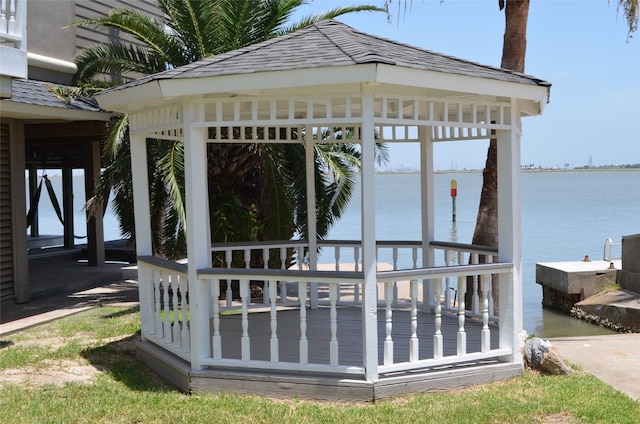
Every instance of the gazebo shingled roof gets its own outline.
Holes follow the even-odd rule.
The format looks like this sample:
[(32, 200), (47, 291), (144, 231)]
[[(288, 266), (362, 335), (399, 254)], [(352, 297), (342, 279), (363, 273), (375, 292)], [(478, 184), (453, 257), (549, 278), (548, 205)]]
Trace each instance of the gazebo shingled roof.
[(334, 20), (323, 20), (299, 31), (229, 52), (211, 57), (186, 65), (148, 76), (111, 89), (110, 91), (120, 90), (158, 80), (208, 77), (326, 67), (331, 67), (373, 63), (395, 65), (408, 68), (455, 74), (549, 87), (551, 84), (535, 77), (509, 70), (489, 66), (427, 50), (361, 32)]

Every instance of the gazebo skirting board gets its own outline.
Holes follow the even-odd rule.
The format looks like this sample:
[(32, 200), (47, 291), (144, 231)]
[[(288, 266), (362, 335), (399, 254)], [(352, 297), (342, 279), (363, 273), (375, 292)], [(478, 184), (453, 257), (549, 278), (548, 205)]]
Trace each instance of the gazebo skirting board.
[[(413, 242), (379, 242), (379, 256), (386, 249), (392, 262), (390, 271), (378, 271), (377, 310), (362, 310), (363, 276), (359, 271), (358, 242), (324, 242), (323, 250), (332, 254), (331, 271), (308, 270), (302, 265), (284, 269), (251, 268), (252, 262), (281, 263), (280, 268), (287, 268), (285, 258), (293, 251), (294, 257), (303, 258), (307, 246), (304, 242), (215, 246), (211, 252), (221, 254), (227, 267), (200, 270), (195, 284), (205, 285), (209, 299), (190, 299), (194, 285), (187, 281), (186, 265), (148, 257), (139, 257), (140, 291), (143, 341), (138, 354), (143, 361), (185, 391), (207, 390), (275, 394), (317, 398), (372, 399), (417, 391), (464, 386), (520, 374), (523, 366), (513, 359), (513, 349), (506, 343), (501, 348), (499, 327), (495, 323), (499, 318), (492, 315), (491, 276), (509, 281), (512, 264), (490, 263), (495, 252), (475, 246), (432, 242), (430, 250), (439, 252), (441, 266), (420, 269), (421, 246)], [(377, 352), (378, 378), (370, 379), (363, 364), (366, 346), (363, 339), (363, 319), (374, 319), (377, 323)], [(190, 319), (196, 305), (208, 311), (209, 322), (200, 322), (196, 331)], [(464, 302), (468, 280), (473, 289), (471, 310), (466, 310)], [(238, 257), (245, 261), (246, 268), (230, 268)], [(397, 269), (402, 257), (410, 263), (410, 269)], [(264, 285), (263, 295), (256, 295), (255, 286)], [(340, 258), (354, 261), (350, 266)], [(300, 389), (297, 385), (316, 386)]]

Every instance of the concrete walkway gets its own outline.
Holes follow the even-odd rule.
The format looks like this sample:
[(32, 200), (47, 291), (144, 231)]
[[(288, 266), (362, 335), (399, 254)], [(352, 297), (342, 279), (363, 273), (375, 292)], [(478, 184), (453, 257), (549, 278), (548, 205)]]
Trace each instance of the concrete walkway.
[[(616, 334), (612, 335), (559, 338), (549, 339), (552, 345), (563, 359), (579, 366), (586, 372), (590, 373), (634, 399), (640, 401), (640, 334)], [(138, 301), (138, 285), (135, 280), (129, 279), (122, 282), (109, 284), (83, 291), (41, 299), (20, 306), (11, 301), (2, 302), (0, 310), (0, 340), (13, 333), (87, 310), (98, 305), (108, 304), (126, 306), (136, 306)]]
[(640, 401), (640, 332), (630, 334), (620, 334), (561, 338), (549, 339), (550, 344), (564, 360), (580, 366), (586, 372), (591, 374), (637, 401)]
[(0, 307), (0, 338), (35, 326), (45, 324), (54, 320), (82, 312), (99, 305), (107, 304), (121, 306), (130, 306), (134, 307), (138, 305), (138, 283), (134, 280), (126, 280), (121, 282), (113, 283), (82, 291), (49, 297), (32, 301), (25, 304), (16, 304), (13, 300), (3, 301)]

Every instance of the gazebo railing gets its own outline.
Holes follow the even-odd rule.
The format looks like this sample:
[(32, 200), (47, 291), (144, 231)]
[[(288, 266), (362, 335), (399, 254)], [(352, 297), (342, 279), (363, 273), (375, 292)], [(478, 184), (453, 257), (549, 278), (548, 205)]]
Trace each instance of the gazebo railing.
[[(342, 362), (337, 329), (343, 327), (341, 305), (361, 305), (355, 293), (361, 293), (364, 276), (360, 269), (336, 270), (343, 262), (327, 270), (310, 270), (303, 266), (288, 267), (283, 258), (291, 258), (291, 248), (301, 259), (305, 254), (306, 242), (284, 242), (283, 243), (240, 245), (215, 247), (211, 250), (233, 257), (235, 252), (241, 252), (241, 257), (246, 260), (244, 269), (229, 266), (200, 270), (196, 284), (204, 284), (210, 297), (208, 316), (210, 321), (199, 327), (211, 335), (210, 353), (204, 356), (199, 366), (210, 366), (296, 370), (353, 374), (363, 374), (365, 369), (351, 361)], [(428, 268), (378, 270), (378, 308), (384, 315), (385, 336), (378, 341), (385, 353), (380, 372), (390, 372), (507, 355), (504, 350), (490, 348), (490, 323), (494, 318), (491, 309), (491, 282), (494, 276), (512, 273), (512, 265), (493, 262), (468, 264), (468, 260), (477, 261), (480, 254), (490, 257), (491, 251), (444, 243), (432, 243), (432, 248), (445, 252), (444, 258), (455, 256), (456, 260), (444, 261), (445, 265)], [(142, 336), (188, 361), (192, 360), (190, 341), (190, 326), (191, 309), (186, 265), (151, 257), (142, 257), (138, 260), (142, 325)], [(308, 320), (314, 287), (318, 289), (316, 306), (329, 313), (322, 318), (329, 321), (330, 335), (328, 345), (322, 349), (328, 353), (326, 360), (315, 360), (309, 357)], [(251, 348), (254, 329), (249, 323), (252, 312), (261, 312), (269, 321), (269, 348), (267, 357), (252, 358)], [(409, 357), (393, 360), (394, 328), (407, 323), (394, 323), (394, 311), (410, 314)], [(416, 332), (418, 311), (431, 311), (436, 322), (428, 341), (433, 344), (433, 355), (429, 357), (416, 353), (420, 340)], [(444, 315), (458, 320), (457, 354), (445, 356), (442, 350), (441, 324)], [(467, 353), (465, 322), (470, 316), (482, 322), (481, 350)], [(291, 331), (290, 316), (295, 313), (295, 326), (297, 354), (295, 360), (291, 360), (292, 341), (281, 337), (280, 315), (287, 312), (287, 332)], [(400, 251), (408, 249), (411, 258), (422, 249), (413, 242), (383, 242), (380, 247)], [(257, 251), (273, 265), (275, 257), (280, 263), (280, 269), (250, 267)], [(469, 281), (473, 281), (475, 310), (465, 310), (464, 297)], [(330, 247), (354, 251), (358, 246), (349, 242), (331, 244), (323, 241), (323, 251)], [(224, 356), (222, 333), (225, 343), (239, 345), (239, 353)], [(257, 283), (264, 284), (262, 297), (252, 296), (252, 288)], [(237, 328), (230, 328), (229, 316), (234, 317)], [(232, 286), (235, 290), (230, 297), (224, 288)], [(287, 344), (285, 359), (280, 350), (283, 343)], [(395, 262), (391, 268), (400, 267)]]
[(148, 256), (138, 258), (138, 270), (141, 323), (141, 334), (143, 339), (152, 341), (186, 360), (189, 360), (190, 346), (190, 315), (189, 288), (187, 274), (187, 265)]
[[(483, 263), (494, 263), (498, 262), (498, 249), (493, 247), (463, 244), (459, 243), (434, 241), (429, 244), (430, 248), (434, 257), (434, 266), (453, 266), (476, 265)], [(444, 279), (443, 295), (445, 298), (445, 309), (454, 312), (463, 295), (458, 286), (460, 282), (448, 277)], [(481, 317), (480, 303), (479, 275), (472, 275), (467, 279), (471, 289), (471, 305), (465, 305), (468, 310), (467, 314), (476, 317)], [(494, 304), (491, 284), (489, 284), (488, 290), (489, 312), (491, 319), (498, 319), (494, 312)]]
[[(198, 271), (199, 284), (206, 284), (213, 299), (209, 332), (212, 340), (210, 356), (206, 356), (200, 361), (200, 366), (231, 367), (253, 369), (270, 369), (347, 374), (364, 374), (364, 368), (353, 360), (353, 356), (344, 361), (340, 353), (345, 346), (350, 351), (353, 347), (350, 339), (338, 337), (338, 329), (353, 326), (353, 315), (342, 321), (343, 309), (339, 307), (337, 295), (342, 286), (362, 285), (363, 272), (344, 271), (271, 270), (265, 269), (211, 268)], [(491, 346), (491, 331), (489, 311), (489, 292), (491, 276), (512, 273), (512, 264), (479, 264), (423, 269), (378, 272), (378, 282), (388, 291), (395, 281), (406, 280), (410, 285), (408, 305), (394, 305), (391, 300), (383, 302), (385, 335), (379, 339), (379, 345), (385, 352), (380, 372), (393, 372), (495, 358), (510, 354), (511, 350)], [(462, 302), (448, 308), (444, 308), (443, 284), (446, 279), (455, 279), (461, 292), (465, 290), (467, 278), (477, 275), (480, 281), (480, 322), (479, 349), (472, 352), (467, 351), (466, 311)], [(434, 296), (434, 325), (425, 341), (418, 336), (418, 312), (422, 309), (419, 299), (420, 285), (429, 285)], [(265, 291), (268, 295), (269, 303), (259, 320), (251, 321), (250, 281), (267, 281)], [(236, 309), (235, 319), (228, 320), (230, 311), (218, 302), (222, 282), (237, 281), (240, 287), (241, 302)], [(449, 319), (455, 317), (459, 326), (456, 335), (456, 353), (445, 355), (443, 335), (443, 320), (446, 309), (455, 310), (455, 315), (448, 314)], [(313, 311), (310, 307), (310, 288), (313, 284), (327, 287), (327, 296), (319, 311), (328, 310), (325, 315), (314, 315), (323, 317), (324, 322), (316, 322), (308, 317)], [(402, 333), (410, 334), (407, 348), (409, 357), (394, 362), (394, 327), (408, 325)], [(282, 283), (296, 284), (297, 307), (282, 307), (278, 299), (278, 289)], [(310, 339), (315, 335), (308, 328), (316, 329), (328, 324), (329, 336), (323, 341), (315, 341), (313, 350)], [(394, 322), (395, 311), (409, 312), (411, 319)], [(432, 355), (420, 354), (420, 342), (433, 346)], [(287, 326), (281, 325), (281, 314), (288, 314)], [(328, 352), (326, 356), (312, 358), (312, 352)], [(236, 347), (225, 354), (225, 343)], [(353, 334), (362, 334), (362, 328), (355, 328)], [(252, 349), (253, 343), (260, 343), (261, 349)], [(406, 342), (405, 337), (400, 337), (398, 343)], [(286, 357), (283, 357), (282, 347), (286, 347)], [(291, 313), (295, 316), (292, 327)]]

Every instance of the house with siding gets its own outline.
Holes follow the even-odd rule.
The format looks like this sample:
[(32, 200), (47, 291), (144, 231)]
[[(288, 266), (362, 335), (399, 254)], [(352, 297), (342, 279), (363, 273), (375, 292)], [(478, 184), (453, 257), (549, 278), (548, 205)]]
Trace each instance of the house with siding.
[[(75, 170), (83, 170), (86, 196), (89, 196), (99, 176), (101, 167), (101, 143), (106, 133), (106, 125), (112, 114), (100, 108), (94, 101), (86, 99), (61, 100), (52, 93), (51, 86), (71, 86), (76, 67), (72, 60), (84, 47), (119, 37), (118, 33), (105, 33), (83, 28), (62, 29), (68, 24), (76, 20), (107, 14), (112, 8), (133, 6), (122, 0), (89, 1), (85, 0), (57, 0), (43, 1), (21, 0), (0, 0), (0, 299), (5, 300), (12, 299), (21, 304), (42, 294), (35, 291), (33, 281), (30, 282), (29, 267), (39, 247), (50, 243), (38, 232), (37, 217), (27, 231), (27, 213), (43, 174), (47, 170), (54, 170), (62, 176), (61, 216), (64, 222), (64, 234), (56, 235), (52, 243), (61, 245), (56, 251), (63, 260), (72, 259), (76, 248), (73, 231), (73, 175)], [(96, 217), (87, 221), (86, 238), (88, 266), (100, 266), (105, 262), (102, 217)], [(156, 2), (151, 0), (137, 0), (134, 7), (157, 16)], [(46, 294), (55, 291), (56, 287), (45, 287)], [(48, 262), (40, 262), (38, 268), (46, 267)]]

